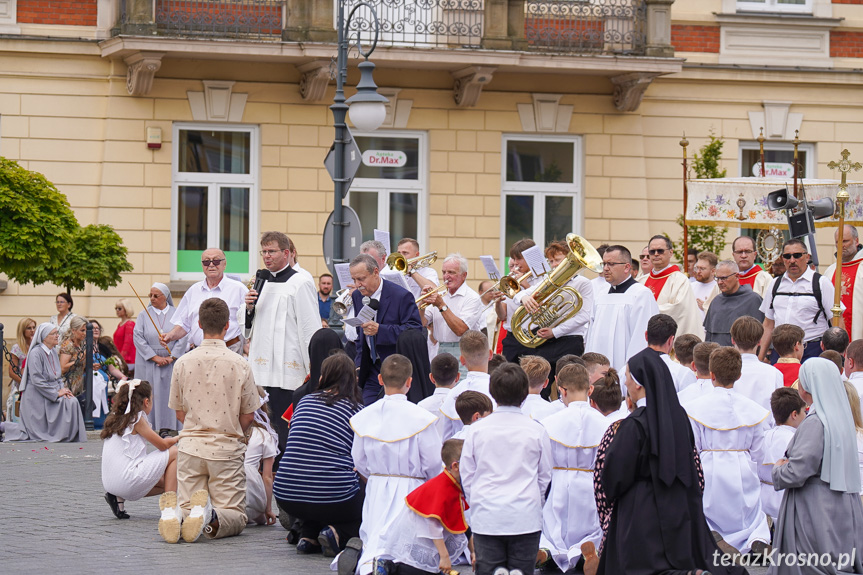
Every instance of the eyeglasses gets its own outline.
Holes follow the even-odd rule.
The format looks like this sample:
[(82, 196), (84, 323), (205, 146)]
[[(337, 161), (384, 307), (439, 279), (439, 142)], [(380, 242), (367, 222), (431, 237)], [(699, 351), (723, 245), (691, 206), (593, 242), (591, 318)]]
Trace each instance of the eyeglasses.
[(116, 306), (115, 309), (115, 311), (120, 311), (125, 309), (121, 306)]
[(800, 259), (804, 257), (804, 256), (809, 254), (802, 252), (797, 252), (795, 253), (786, 253), (782, 254), (782, 258), (786, 260), (789, 260), (793, 258), (796, 259)]
[(258, 253), (263, 257), (271, 256), (287, 250), (262, 250)]
[(205, 267), (209, 267), (211, 265), (213, 265), (217, 267), (225, 260), (221, 259), (212, 259), (210, 260), (202, 260), (201, 264)]
[(727, 280), (731, 277), (736, 276), (739, 274), (735, 272), (726, 276), (715, 276), (715, 280), (718, 282), (721, 281), (723, 282)]
[(649, 255), (641, 255), (640, 258), (642, 260), (649, 259)]
[(662, 255), (668, 250), (664, 249), (649, 249), (648, 251), (649, 255)]
[(630, 262), (603, 262), (603, 268), (611, 268), (616, 265), (626, 265)]
[(737, 250), (732, 252), (734, 253), (732, 254), (739, 255), (750, 255), (755, 253), (755, 251), (753, 250)]

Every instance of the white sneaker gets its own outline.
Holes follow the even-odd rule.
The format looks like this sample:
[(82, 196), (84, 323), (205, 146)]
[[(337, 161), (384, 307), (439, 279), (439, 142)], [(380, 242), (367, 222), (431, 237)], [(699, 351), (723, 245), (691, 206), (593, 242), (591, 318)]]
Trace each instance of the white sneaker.
[(493, 575), (511, 575), (509, 570), (508, 570), (504, 567), (497, 567), (493, 573)]
[(165, 541), (169, 543), (176, 543), (179, 539), (181, 531), (182, 518), (182, 514), (177, 502), (177, 496), (176, 492), (166, 492), (160, 495), (159, 501), (161, 516), (159, 520), (158, 529), (160, 534)]
[(192, 494), (190, 500), (191, 510), (189, 516), (182, 522), (182, 536), (185, 541), (190, 543), (195, 541), (199, 538), (205, 527), (210, 523), (212, 515), (212, 507), (207, 490), (201, 489)]

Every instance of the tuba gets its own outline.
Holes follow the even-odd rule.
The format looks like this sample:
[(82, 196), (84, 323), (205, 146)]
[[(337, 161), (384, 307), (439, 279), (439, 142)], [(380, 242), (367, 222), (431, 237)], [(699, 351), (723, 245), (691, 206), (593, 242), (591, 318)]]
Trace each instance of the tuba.
[(342, 317), (347, 315), (352, 306), (351, 291), (349, 288), (344, 288), (336, 293), (335, 301), (333, 302), (332, 307), (336, 314)]
[(435, 251), (422, 256), (414, 257), (416, 258), (407, 259), (401, 254), (397, 252), (390, 253), (386, 260), (386, 264), (393, 269), (406, 275), (410, 274), (421, 268), (427, 267), (433, 264), (437, 258), (437, 252)]
[(583, 305), (583, 299), (579, 292), (565, 284), (583, 267), (598, 273), (602, 270), (602, 259), (592, 245), (578, 235), (570, 233), (565, 237), (571, 253), (540, 283), (532, 294), (541, 309), (531, 315), (522, 305), (517, 309), (511, 320), (511, 330), (517, 340), (526, 347), (535, 348), (548, 341), (536, 335), (540, 328), (552, 328), (576, 315)]

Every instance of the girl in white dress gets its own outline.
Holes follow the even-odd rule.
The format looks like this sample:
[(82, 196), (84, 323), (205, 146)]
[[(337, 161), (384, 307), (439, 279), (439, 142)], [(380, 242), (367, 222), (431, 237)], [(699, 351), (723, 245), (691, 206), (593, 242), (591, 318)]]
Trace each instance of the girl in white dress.
[(275, 524), (276, 516), (272, 508), (273, 484), (273, 466), (274, 458), (278, 454), (277, 441), (277, 435), (270, 425), (266, 405), (262, 405), (255, 414), (255, 418), (248, 432), (248, 442), (245, 455), (246, 485), (247, 492), (246, 501), (246, 512), (249, 524), (268, 525)]
[[(105, 498), (118, 520), (130, 518), (124, 509), (124, 500), (135, 501), (143, 497), (158, 495), (164, 492), (175, 492), (177, 488), (177, 437), (162, 438), (151, 428), (147, 416), (153, 408), (152, 389), (148, 382), (136, 379), (124, 382), (117, 390), (111, 412), (105, 421), (101, 436), (104, 441), (102, 459), (102, 481), (106, 491)], [(147, 442), (158, 449), (147, 454)]]

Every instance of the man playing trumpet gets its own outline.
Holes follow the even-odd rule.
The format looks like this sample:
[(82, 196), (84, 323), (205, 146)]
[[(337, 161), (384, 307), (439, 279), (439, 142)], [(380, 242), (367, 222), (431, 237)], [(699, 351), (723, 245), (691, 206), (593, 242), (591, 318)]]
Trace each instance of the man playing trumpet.
[[(422, 267), (413, 267), (408, 265), (405, 274), (408, 286), (415, 299), (420, 297), (426, 287), (434, 288), (440, 284), (437, 273), (429, 264)], [(420, 247), (416, 239), (406, 237), (400, 240), (397, 247), (397, 251), (407, 261), (420, 257)]]
[[(465, 283), (467, 276), (467, 260), (458, 253), (447, 255), (442, 265), (443, 281), (447, 289), (442, 293), (427, 296), (424, 301), (428, 302), (424, 315), (424, 324), (430, 325), (431, 336), (439, 345), (439, 352), (447, 352), (457, 357), (461, 356), (458, 343), (462, 335), (470, 329), (477, 329), (483, 305), (479, 295)], [(462, 377), (467, 376), (467, 367), (461, 364), (459, 370)], [(427, 293), (435, 288), (427, 286), (422, 289)]]

